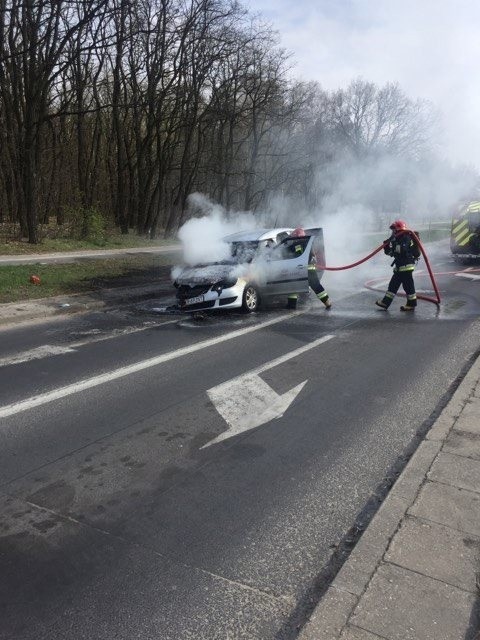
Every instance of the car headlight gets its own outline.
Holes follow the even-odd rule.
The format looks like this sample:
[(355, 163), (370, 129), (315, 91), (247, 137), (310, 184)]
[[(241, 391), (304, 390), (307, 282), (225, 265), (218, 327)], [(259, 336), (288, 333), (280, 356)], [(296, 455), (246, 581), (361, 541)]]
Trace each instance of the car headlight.
[(230, 288), (234, 286), (237, 282), (238, 278), (234, 277), (230, 277), (222, 280), (218, 283), (222, 288)]
[(225, 278), (218, 282), (213, 285), (212, 289), (220, 293), (223, 289), (227, 289), (232, 287), (236, 284), (238, 279), (233, 277), (231, 278)]

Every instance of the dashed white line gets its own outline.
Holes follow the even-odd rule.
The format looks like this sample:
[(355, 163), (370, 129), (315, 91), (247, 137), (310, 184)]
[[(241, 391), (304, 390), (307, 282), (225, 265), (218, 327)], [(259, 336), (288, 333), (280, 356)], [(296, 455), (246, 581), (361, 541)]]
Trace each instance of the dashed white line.
[(74, 352), (75, 350), (72, 346), (66, 347), (51, 345), (43, 345), (36, 348), (23, 352), (18, 353), (10, 357), (0, 358), (0, 367), (23, 363), (29, 361), (41, 359), (52, 356), (62, 354)]
[(305, 313), (303, 310), (282, 315), (256, 325), (236, 330), (218, 337), (205, 340), (196, 344), (185, 347), (103, 374), (98, 375), (27, 399), (22, 401), (0, 407), (0, 418), (8, 417), (57, 400), (141, 371), (216, 345), (264, 328)]
[(140, 327), (130, 327), (123, 329), (115, 330), (108, 334), (102, 334), (95, 330), (91, 331), (89, 336), (82, 340), (74, 341), (67, 346), (55, 345), (44, 345), (0, 359), (0, 368), (7, 366), (19, 364), (30, 361), (68, 353), (73, 353), (79, 348), (87, 345), (136, 333), (158, 326), (163, 326), (177, 322), (177, 320), (171, 320), (157, 324), (151, 324)]

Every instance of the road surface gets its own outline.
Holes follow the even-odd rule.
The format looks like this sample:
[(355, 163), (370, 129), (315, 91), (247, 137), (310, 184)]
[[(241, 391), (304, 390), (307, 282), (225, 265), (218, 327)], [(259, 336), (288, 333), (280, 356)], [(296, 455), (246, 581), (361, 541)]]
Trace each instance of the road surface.
[[(66, 318), (0, 331), (0, 639), (183, 640), (241, 639), (280, 640), (295, 638), (338, 565), (429, 425), (447, 400), (479, 347), (480, 284), (473, 273), (455, 265), (442, 247), (432, 254), (443, 299), (441, 309), (422, 301), (414, 315), (400, 313), (398, 298), (387, 314), (372, 305), (378, 295), (361, 285), (377, 276), (381, 291), (389, 277), (388, 259), (380, 257), (363, 269), (324, 277), (335, 308), (329, 313), (314, 299), (296, 313), (285, 312), (283, 302), (251, 316), (231, 312), (198, 320), (162, 312), (173, 300), (168, 297), (116, 310)], [(419, 273), (416, 287), (428, 290), (428, 281)]]

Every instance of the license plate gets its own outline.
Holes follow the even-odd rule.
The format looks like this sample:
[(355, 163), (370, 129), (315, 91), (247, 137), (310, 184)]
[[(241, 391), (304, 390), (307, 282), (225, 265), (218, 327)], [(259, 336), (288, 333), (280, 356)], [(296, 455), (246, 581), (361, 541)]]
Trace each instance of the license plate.
[(204, 296), (198, 296), (188, 299), (184, 300), (183, 304), (184, 306), (188, 306), (204, 302)]

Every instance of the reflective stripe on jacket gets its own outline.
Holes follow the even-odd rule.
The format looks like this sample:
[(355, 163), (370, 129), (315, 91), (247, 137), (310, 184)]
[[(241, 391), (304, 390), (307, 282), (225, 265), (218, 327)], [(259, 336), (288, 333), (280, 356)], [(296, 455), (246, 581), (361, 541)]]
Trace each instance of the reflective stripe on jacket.
[(413, 251), (414, 243), (412, 238), (407, 233), (397, 237), (393, 234), (389, 239), (389, 243), (384, 250), (386, 254), (394, 258), (395, 271), (403, 272), (408, 271), (413, 271), (415, 268), (415, 259)]

